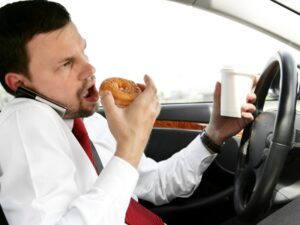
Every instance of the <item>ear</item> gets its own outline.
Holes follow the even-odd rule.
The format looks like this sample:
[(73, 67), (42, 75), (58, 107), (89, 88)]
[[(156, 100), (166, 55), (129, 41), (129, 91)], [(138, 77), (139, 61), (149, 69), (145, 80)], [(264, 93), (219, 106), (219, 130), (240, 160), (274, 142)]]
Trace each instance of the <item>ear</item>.
[(5, 81), (8, 87), (14, 92), (16, 92), (17, 88), (20, 86), (24, 86), (24, 83), (26, 79), (23, 75), (15, 73), (10, 72), (5, 75)]

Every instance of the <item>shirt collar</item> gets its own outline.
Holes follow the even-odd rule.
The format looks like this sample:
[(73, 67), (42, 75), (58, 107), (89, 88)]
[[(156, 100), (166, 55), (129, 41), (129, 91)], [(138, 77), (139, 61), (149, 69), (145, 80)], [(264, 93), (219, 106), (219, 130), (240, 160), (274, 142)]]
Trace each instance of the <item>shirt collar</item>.
[(65, 122), (69, 129), (72, 130), (74, 122), (74, 119), (64, 119)]

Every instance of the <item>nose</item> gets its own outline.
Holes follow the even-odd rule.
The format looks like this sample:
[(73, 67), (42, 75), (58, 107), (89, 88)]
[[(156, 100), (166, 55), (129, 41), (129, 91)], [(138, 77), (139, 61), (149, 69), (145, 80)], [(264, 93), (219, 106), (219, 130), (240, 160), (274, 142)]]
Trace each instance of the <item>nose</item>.
[(81, 80), (82, 80), (86, 79), (90, 77), (92, 77), (92, 79), (95, 79), (95, 76), (94, 75), (96, 71), (95, 67), (87, 61), (83, 64), (82, 69), (80, 73), (79, 78)]

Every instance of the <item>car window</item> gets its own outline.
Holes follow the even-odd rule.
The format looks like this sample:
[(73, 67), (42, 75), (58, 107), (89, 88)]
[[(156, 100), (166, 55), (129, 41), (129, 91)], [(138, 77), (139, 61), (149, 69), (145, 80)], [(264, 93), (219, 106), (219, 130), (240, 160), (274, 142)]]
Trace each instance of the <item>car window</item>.
[[(151, 76), (157, 86), (161, 103), (207, 102), (212, 100), (215, 83), (220, 79), (219, 69), (225, 65), (241, 65), (257, 74), (261, 73), (268, 60), (279, 50), (286, 50), (293, 54), (297, 61), (300, 62), (300, 53), (291, 47), (273, 38), (228, 19), (209, 12), (171, 1), (161, 0), (127, 0), (101, 1), (85, 0), (80, 1), (56, 0), (67, 7), (70, 12), (82, 35), (87, 41), (87, 54), (91, 62), (96, 68), (96, 74), (98, 85), (107, 77), (116, 76), (127, 78), (143, 84), (143, 75), (147, 74)], [(0, 94), (1, 101), (0, 108), (10, 98), (1, 89)], [(1, 1), (0, 5), (4, 5), (7, 1)]]

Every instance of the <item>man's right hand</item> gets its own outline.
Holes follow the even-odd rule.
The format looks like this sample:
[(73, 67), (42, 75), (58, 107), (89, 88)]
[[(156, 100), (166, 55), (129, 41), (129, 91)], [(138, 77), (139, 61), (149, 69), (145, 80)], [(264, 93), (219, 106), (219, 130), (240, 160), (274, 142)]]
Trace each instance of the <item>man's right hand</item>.
[(145, 89), (130, 105), (125, 108), (120, 108), (115, 105), (113, 97), (110, 92), (105, 92), (103, 96), (101, 96), (101, 102), (103, 106), (110, 130), (117, 142), (117, 147), (115, 155), (127, 161), (135, 167), (139, 166), (138, 165), (147, 143), (155, 121), (160, 111), (160, 104), (157, 95), (157, 90), (151, 78), (147, 75), (144, 76), (145, 85)]

